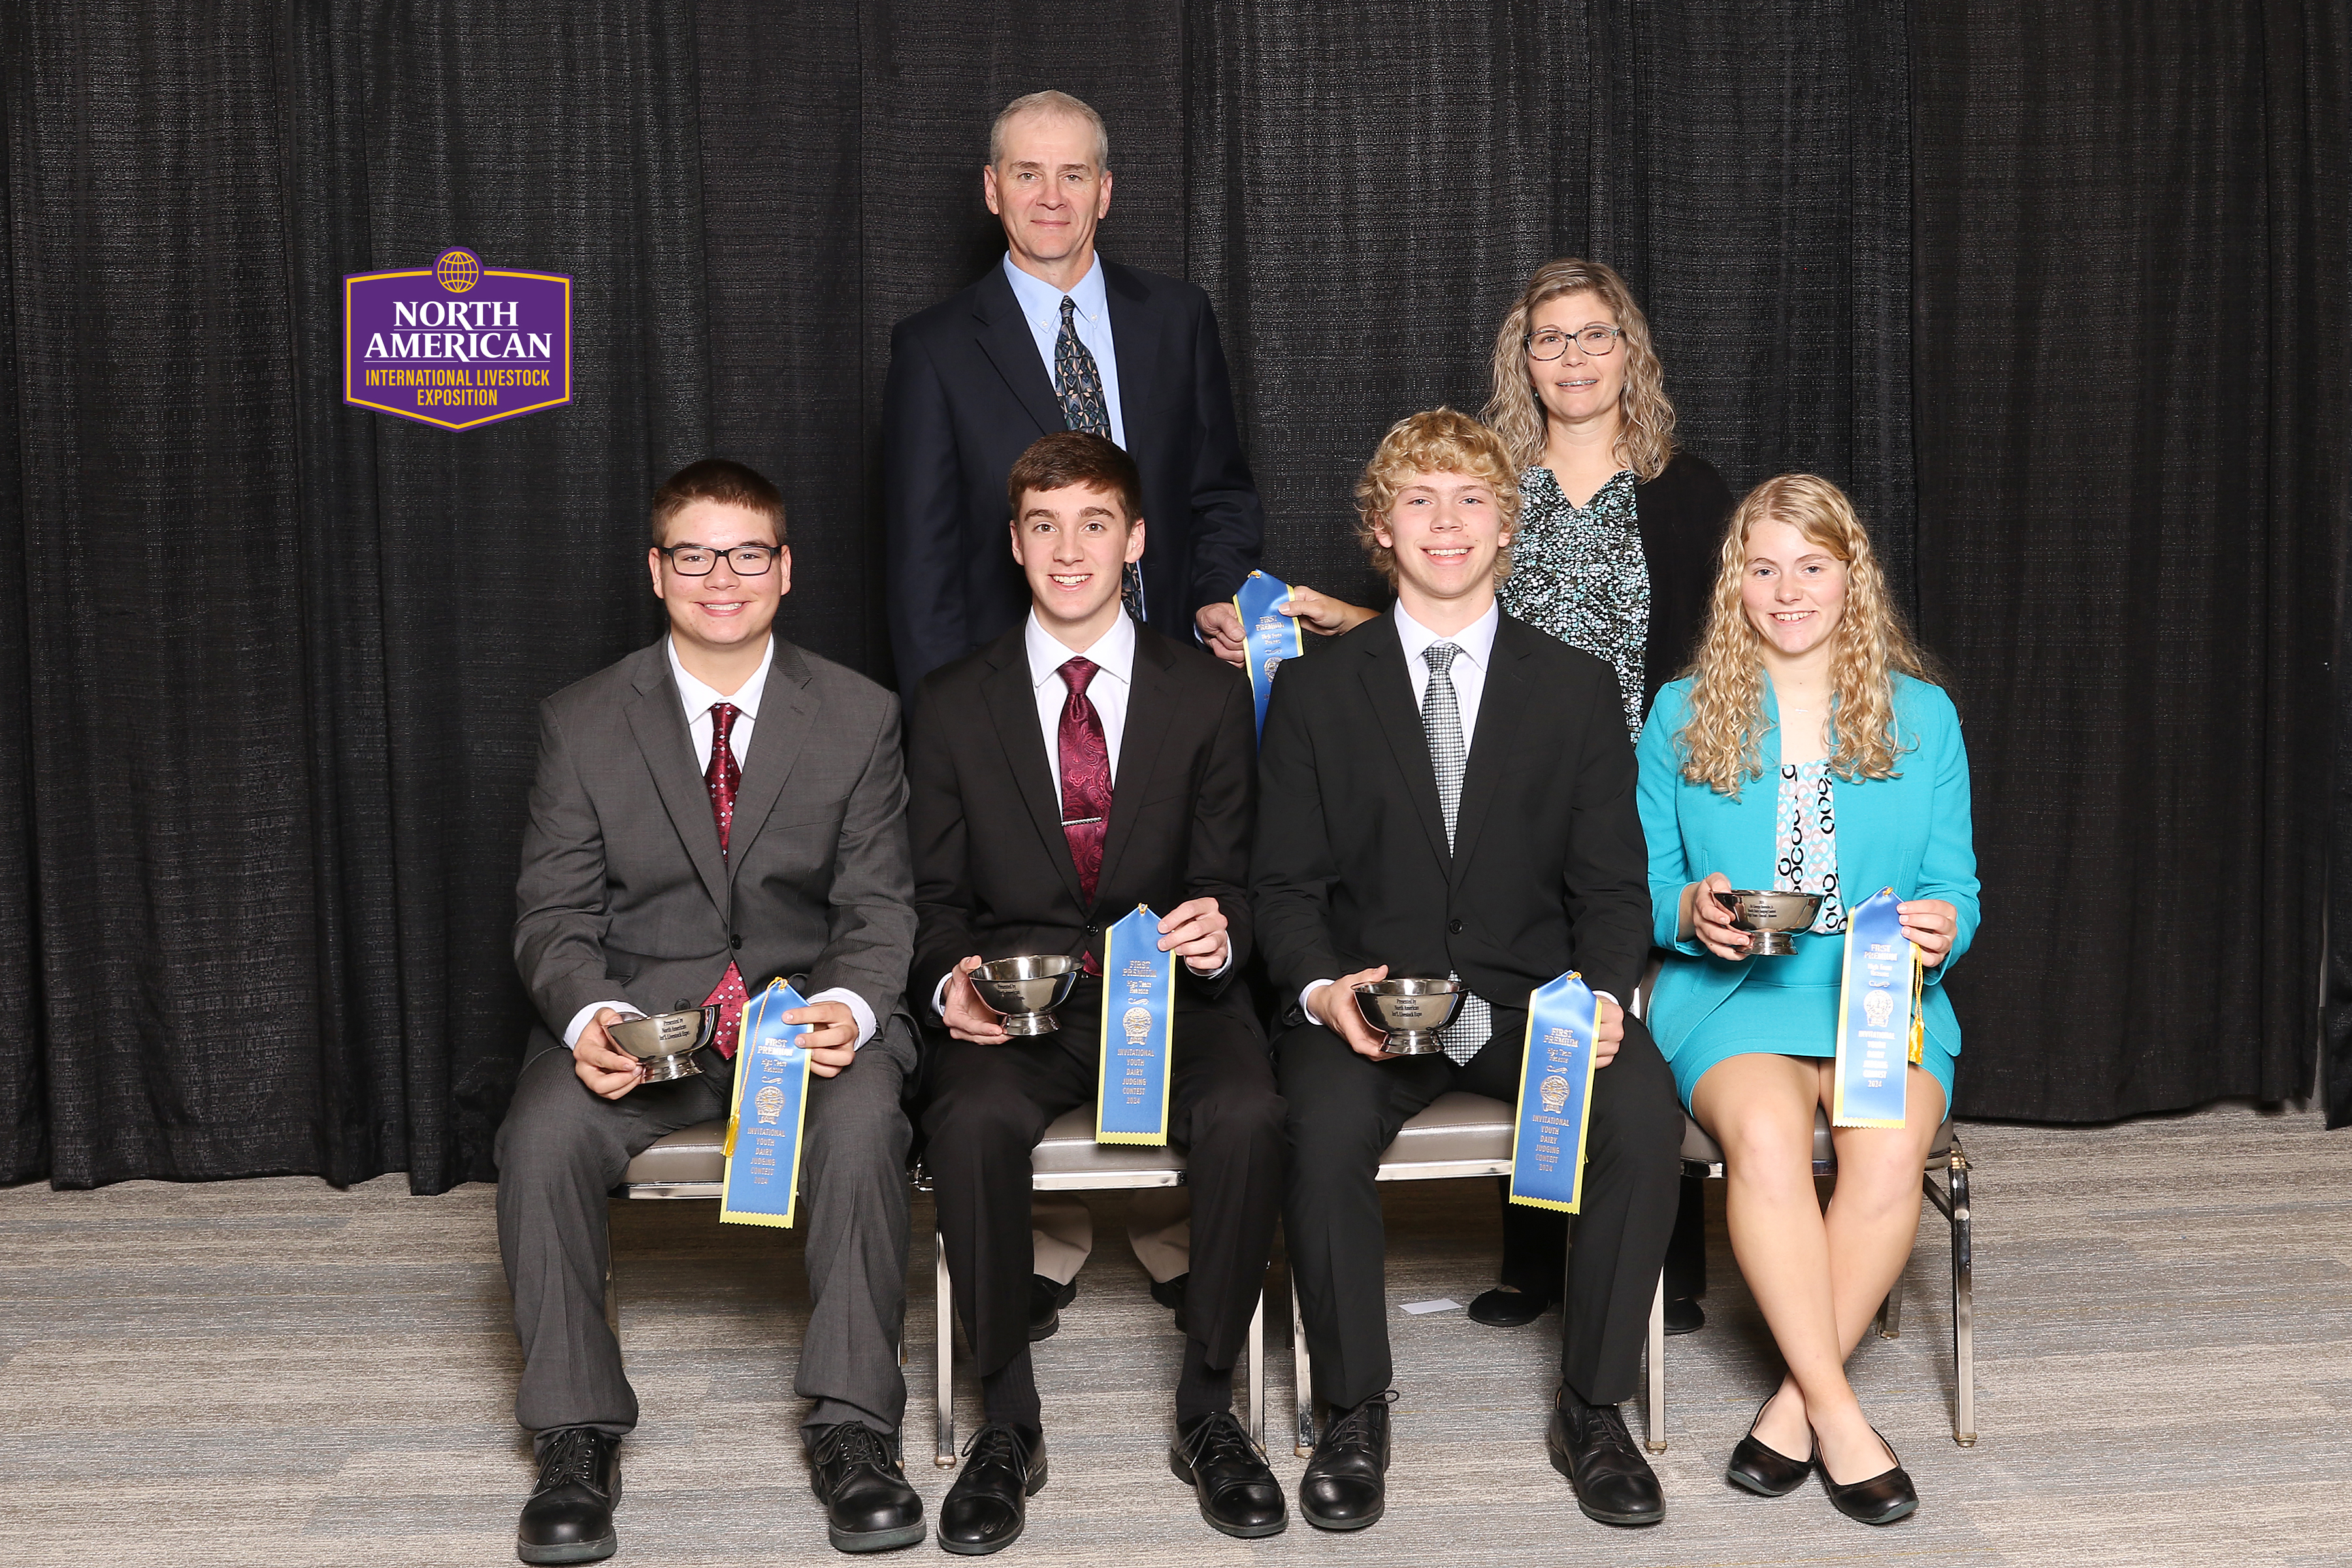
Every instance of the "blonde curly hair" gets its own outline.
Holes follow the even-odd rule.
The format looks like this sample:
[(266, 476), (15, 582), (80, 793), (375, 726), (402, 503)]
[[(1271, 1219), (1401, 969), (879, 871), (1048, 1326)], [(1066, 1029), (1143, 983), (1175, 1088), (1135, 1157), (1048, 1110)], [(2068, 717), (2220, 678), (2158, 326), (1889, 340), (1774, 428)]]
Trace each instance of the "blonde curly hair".
[(1526, 341), (1535, 310), (1552, 300), (1585, 291), (1595, 295), (1617, 321), (1626, 358), (1620, 399), (1621, 427), (1617, 446), (1620, 457), (1642, 482), (1654, 480), (1673, 458), (1675, 413), (1663, 388), (1663, 369), (1643, 315), (1622, 276), (1604, 263), (1566, 258), (1546, 263), (1534, 273), (1498, 330), (1492, 359), (1492, 392), (1480, 417), (1501, 437), (1517, 467), (1524, 468), (1538, 462), (1546, 442), (1546, 422), (1528, 363)]
[(1741, 601), (1749, 535), (1757, 523), (1782, 521), (1844, 564), (1848, 578), (1842, 614), (1832, 634), (1832, 772), (1847, 782), (1892, 777), (1903, 747), (1894, 729), (1894, 673), (1930, 679), (1925, 659), (1894, 605), (1864, 529), (1847, 497), (1832, 482), (1807, 473), (1769, 479), (1753, 489), (1734, 510), (1721, 546), (1706, 625), (1694, 660), (1686, 721), (1676, 738), (1685, 778), (1737, 798), (1745, 781), (1763, 775), (1764, 688), (1763, 636), (1751, 625)]
[(1473, 418), (1445, 405), (1401, 418), (1386, 432), (1353, 489), (1358, 510), (1357, 537), (1371, 565), (1394, 587), (1398, 576), (1393, 551), (1377, 539), (1404, 485), (1420, 473), (1462, 473), (1485, 480), (1494, 493), (1499, 516), (1502, 547), (1494, 574), (1497, 581), (1507, 576), (1510, 566), (1509, 538), (1516, 529), (1521, 501), (1515, 464), (1496, 433)]

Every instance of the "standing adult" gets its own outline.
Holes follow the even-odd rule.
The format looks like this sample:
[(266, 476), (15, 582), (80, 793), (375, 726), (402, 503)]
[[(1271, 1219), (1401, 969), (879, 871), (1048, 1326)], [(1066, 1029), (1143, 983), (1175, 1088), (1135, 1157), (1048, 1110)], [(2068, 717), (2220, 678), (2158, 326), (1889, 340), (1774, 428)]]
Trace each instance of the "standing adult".
[[(728, 1114), (739, 1024), (749, 992), (788, 975), (810, 1005), (780, 1016), (811, 1026), (801, 1205), (812, 1308), (793, 1387), (811, 1403), (801, 1427), (834, 1546), (856, 1552), (920, 1542), (927, 1526), (896, 1454), (906, 1391), (897, 1352), (903, 1321), (910, 1129), (898, 1101), (916, 1047), (900, 999), (915, 935), (897, 700), (887, 691), (772, 634), (776, 611), (793, 583), (781, 495), (745, 466), (710, 458), (679, 470), (654, 495), (647, 567), (670, 624), (665, 637), (545, 700), (517, 896), (515, 959), (539, 1014), (510, 1107), (497, 1138), (499, 1235), (524, 1358), (516, 1415), (536, 1436), (540, 1478), (521, 1513), (517, 1552), (528, 1563), (593, 1562), (615, 1551), (620, 1443), (640, 1414), (604, 1309), (609, 1254), (606, 1198), (633, 1157), (666, 1132)], [(717, 1038), (695, 1055), (698, 1075), (651, 1084), (606, 1032), (625, 1017), (715, 1005), (722, 1010)]]
[(1178, 641), (1211, 638), (1230, 663), (1241, 664), (1241, 626), (1229, 600), (1259, 559), (1264, 513), (1239, 439), (1217, 324), (1206, 296), (1194, 285), (1113, 262), (1097, 253), (1096, 234), (1114, 195), (1108, 132), (1097, 110), (1066, 92), (1037, 91), (1008, 103), (992, 126), (982, 194), (1005, 231), (1003, 262), (950, 299), (896, 325), (883, 413), (884, 507), (888, 545), (887, 605), (899, 689), (910, 691), (927, 672), (990, 643), (1025, 617), (1029, 590), (1003, 546), (1005, 479), (1014, 459), (1040, 436), (1066, 428), (1101, 435), (1127, 450), (1139, 468), (1152, 546), (1128, 574), (1122, 594), (1129, 614)]

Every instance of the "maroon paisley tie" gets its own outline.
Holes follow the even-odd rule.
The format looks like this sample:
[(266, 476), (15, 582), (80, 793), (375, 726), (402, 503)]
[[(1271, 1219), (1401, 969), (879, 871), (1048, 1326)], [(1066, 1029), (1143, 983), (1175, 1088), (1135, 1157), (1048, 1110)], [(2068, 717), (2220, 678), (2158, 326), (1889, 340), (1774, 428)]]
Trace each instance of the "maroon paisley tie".
[[(1072, 658), (1058, 668), (1068, 689), (1058, 729), (1063, 826), (1085, 902), (1091, 908), (1095, 899), (1112, 797), (1112, 780), (1105, 735), (1097, 711), (1085, 694), (1099, 667), (1084, 658)], [(1087, 973), (1099, 973), (1091, 952), (1085, 963)]]

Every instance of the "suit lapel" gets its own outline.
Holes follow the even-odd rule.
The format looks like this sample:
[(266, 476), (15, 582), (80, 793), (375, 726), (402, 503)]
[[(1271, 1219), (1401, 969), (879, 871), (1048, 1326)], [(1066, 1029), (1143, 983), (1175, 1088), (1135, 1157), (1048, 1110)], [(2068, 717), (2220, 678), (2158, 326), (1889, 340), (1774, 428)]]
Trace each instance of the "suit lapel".
[[(1045, 852), (1065, 883), (1075, 904), (1084, 905), (1077, 874), (1062, 825), (1060, 803), (1055, 795), (1020, 627), (992, 645), (989, 656), (995, 668), (983, 682), (987, 708), (1018, 791), (1028, 808)], [(1001, 832), (1003, 825), (984, 825)]]
[(1105, 262), (1104, 267), (1127, 448), (1140, 467), (1150, 470), (1143, 449), (1156, 433), (1160, 422), (1150, 415), (1160, 402), (1156, 382), (1159, 373), (1160, 314), (1151, 308), (1150, 293), (1128, 268)]
[(1101, 868), (1097, 881), (1097, 898), (1110, 885), (1144, 801), (1150, 796), (1150, 784), (1160, 754), (1175, 701), (1175, 689), (1167, 669), (1169, 650), (1160, 639), (1139, 626), (1126, 718)]
[(1017, 400), (1036, 423), (1040, 435), (1067, 429), (1066, 417), (1031, 331), (1010, 285), (999, 267), (983, 280), (978, 320), (980, 345)]
[(1457, 816), (1454, 858), (1449, 880), (1458, 886), (1514, 749), (1525, 735), (1525, 719), (1533, 692), (1519, 669), (1520, 657), (1508, 635), (1510, 621), (1500, 625), (1490, 656), (1475, 729), (1466, 760), (1464, 786)]
[(761, 702), (761, 711), (754, 727), (749, 755), (744, 761), (726, 861), (730, 887), (755, 843), (805, 742), (815, 715), (815, 702), (807, 689), (812, 672), (797, 648), (778, 637)]
[(1447, 864), (1450, 857), (1426, 735), (1412, 697), (1412, 686), (1393, 618), (1383, 616), (1369, 645), (1361, 677), (1367, 694), (1440, 865)]
[(728, 909), (728, 872), (719, 845), (709, 792), (694, 760), (680, 695), (670, 675), (662, 644), (652, 650), (653, 670), (639, 680), (637, 693), (628, 706), (626, 717), (674, 826), (714, 904), (722, 910)]

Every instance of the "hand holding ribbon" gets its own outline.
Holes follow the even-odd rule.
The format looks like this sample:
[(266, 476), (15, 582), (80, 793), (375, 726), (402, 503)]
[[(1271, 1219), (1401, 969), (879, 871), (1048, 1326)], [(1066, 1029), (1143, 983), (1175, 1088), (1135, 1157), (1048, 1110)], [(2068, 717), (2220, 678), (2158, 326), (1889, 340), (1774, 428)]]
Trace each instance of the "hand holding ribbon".
[(1225, 965), (1230, 955), (1229, 921), (1219, 901), (1212, 897), (1185, 900), (1159, 921), (1159, 951), (1176, 952), (1195, 973), (1214, 974)]
[(1952, 903), (1942, 900), (1916, 900), (1900, 902), (1896, 907), (1902, 932), (1916, 949), (1922, 969), (1932, 969), (1948, 956), (1957, 935), (1958, 910)]

